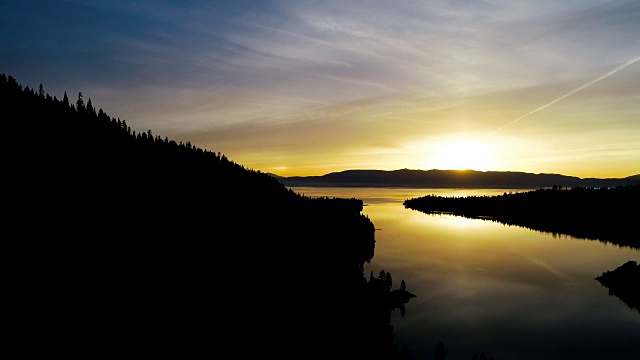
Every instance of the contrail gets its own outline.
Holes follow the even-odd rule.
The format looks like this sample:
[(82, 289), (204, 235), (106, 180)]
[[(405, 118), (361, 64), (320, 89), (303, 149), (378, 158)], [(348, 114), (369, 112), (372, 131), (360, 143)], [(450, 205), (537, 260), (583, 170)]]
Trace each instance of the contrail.
[(577, 92), (602, 80), (612, 75), (637, 62), (640, 61), (640, 56), (639, 56), (631, 60), (602, 75), (580, 86), (555, 99), (550, 102), (531, 111), (508, 123), (495, 131), (496, 132), (501, 130), (532, 114), (544, 109), (561, 100)]

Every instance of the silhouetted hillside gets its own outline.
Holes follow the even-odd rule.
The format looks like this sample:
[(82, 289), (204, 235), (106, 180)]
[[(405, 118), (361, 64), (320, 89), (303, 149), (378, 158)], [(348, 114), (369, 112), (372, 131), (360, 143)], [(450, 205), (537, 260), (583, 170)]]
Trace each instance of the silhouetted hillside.
[(445, 197), (432, 195), (404, 200), (404, 207), (428, 213), (448, 213), (473, 218), (488, 219), (511, 225), (518, 225), (541, 231), (568, 235), (578, 238), (592, 239), (640, 249), (640, 237), (638, 236), (637, 221), (638, 216), (637, 205), (640, 201), (640, 184), (609, 188), (586, 188), (578, 187), (560, 191), (559, 187), (491, 196)]
[(287, 186), (325, 186), (348, 187), (401, 187), (424, 188), (483, 188), (534, 189), (551, 187), (555, 185), (565, 187), (609, 187), (635, 184), (640, 183), (640, 174), (620, 179), (613, 179), (581, 178), (557, 174), (537, 174), (521, 172), (476, 171), (472, 170), (416, 170), (402, 169), (393, 171), (373, 170), (350, 170), (332, 173), (320, 176), (296, 177), (280, 177), (281, 181)]
[(286, 188), (278, 179), (230, 161), (225, 155), (154, 135), (151, 130), (141, 133), (133, 132), (124, 119), (111, 117), (79, 93), (77, 99), (51, 97), (41, 84), (38, 90), (23, 87), (12, 77), (1, 74), (0, 79), (0, 106), (5, 124), (5, 142), (10, 144), (4, 173), (5, 187), (8, 193), (6, 223), (12, 249), (7, 253), (16, 265), (15, 280), (25, 313), (20, 329), (11, 329), (51, 353), (112, 355), (189, 357), (198, 356), (305, 358), (309, 355), (330, 358), (352, 357), (392, 359), (398, 356), (389, 319), (398, 302), (380, 302), (386, 295), (363, 276), (364, 264), (373, 258), (376, 232), (370, 220), (361, 213), (363, 205), (361, 199), (309, 199)]

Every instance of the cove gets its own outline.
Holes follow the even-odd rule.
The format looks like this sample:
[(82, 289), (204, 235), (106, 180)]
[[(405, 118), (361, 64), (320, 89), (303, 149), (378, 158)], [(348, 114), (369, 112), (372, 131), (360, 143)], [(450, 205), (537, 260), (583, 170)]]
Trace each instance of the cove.
[(447, 360), (470, 359), (474, 353), (483, 353), (496, 359), (584, 359), (633, 358), (640, 355), (640, 316), (598, 282), (595, 277), (630, 260), (640, 261), (640, 251), (601, 242), (542, 232), (485, 220), (448, 215), (431, 215), (404, 208), (402, 203), (405, 199), (432, 194), (442, 196), (494, 195), (524, 190), (502, 189), (319, 188), (293, 187), (294, 191), (310, 196), (355, 197), (364, 200), (364, 212), (377, 228), (375, 255), (364, 271), (376, 274), (382, 269), (391, 273), (396, 284), (404, 279), (408, 290), (418, 296), (407, 303), (404, 316), (398, 311), (393, 313), (392, 321), (398, 345), (405, 343), (414, 359), (433, 359), (435, 346), (441, 341), (445, 344)]

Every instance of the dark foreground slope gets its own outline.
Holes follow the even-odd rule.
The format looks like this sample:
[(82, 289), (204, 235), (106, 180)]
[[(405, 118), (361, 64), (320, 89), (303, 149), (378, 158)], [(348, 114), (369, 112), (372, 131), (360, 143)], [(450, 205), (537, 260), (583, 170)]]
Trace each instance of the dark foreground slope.
[(397, 352), (389, 319), (392, 309), (401, 306), (396, 295), (364, 278), (363, 267), (374, 255), (374, 225), (361, 212), (363, 203), (356, 199), (312, 199), (293, 193), (272, 176), (245, 168), (220, 154), (155, 136), (150, 131), (135, 134), (125, 122), (96, 109), (80, 95), (71, 105), (66, 95), (61, 99), (22, 86), (11, 76), (0, 75), (0, 106), (5, 122), (4, 139), (9, 145), (3, 175), (7, 197), (5, 220), (12, 281), (17, 321), (11, 325), (17, 341), (25, 342), (24, 353), (46, 350), (47, 354), (127, 356), (211, 357), (344, 358), (395, 359)]
[(640, 239), (637, 226), (638, 212), (637, 205), (640, 201), (640, 184), (610, 188), (574, 188), (567, 190), (543, 189), (492, 196), (453, 197), (427, 196), (405, 200), (404, 207), (428, 213), (449, 213), (466, 217), (488, 219), (511, 225), (527, 227), (539, 231), (570, 235), (574, 237), (601, 241), (640, 249)]

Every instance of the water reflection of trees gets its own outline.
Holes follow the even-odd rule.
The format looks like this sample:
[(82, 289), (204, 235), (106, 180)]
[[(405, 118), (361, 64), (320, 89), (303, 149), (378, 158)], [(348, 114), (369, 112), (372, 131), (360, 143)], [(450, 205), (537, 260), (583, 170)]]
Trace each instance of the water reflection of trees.
[[(445, 360), (446, 358), (446, 351), (443, 342), (439, 342), (436, 347), (435, 350), (435, 359), (438, 360)], [(487, 357), (482, 351), (478, 357), (478, 353), (473, 353), (472, 357), (472, 360), (494, 360), (493, 356), (488, 358)]]
[(430, 195), (405, 200), (404, 207), (428, 213), (446, 213), (479, 219), (494, 221), (509, 225), (523, 226), (535, 230), (557, 234), (565, 234), (577, 238), (595, 240), (640, 249), (640, 242), (635, 225), (638, 214), (636, 209), (640, 199), (640, 184), (605, 188), (586, 188), (582, 187), (542, 189), (491, 196), (446, 197)]

